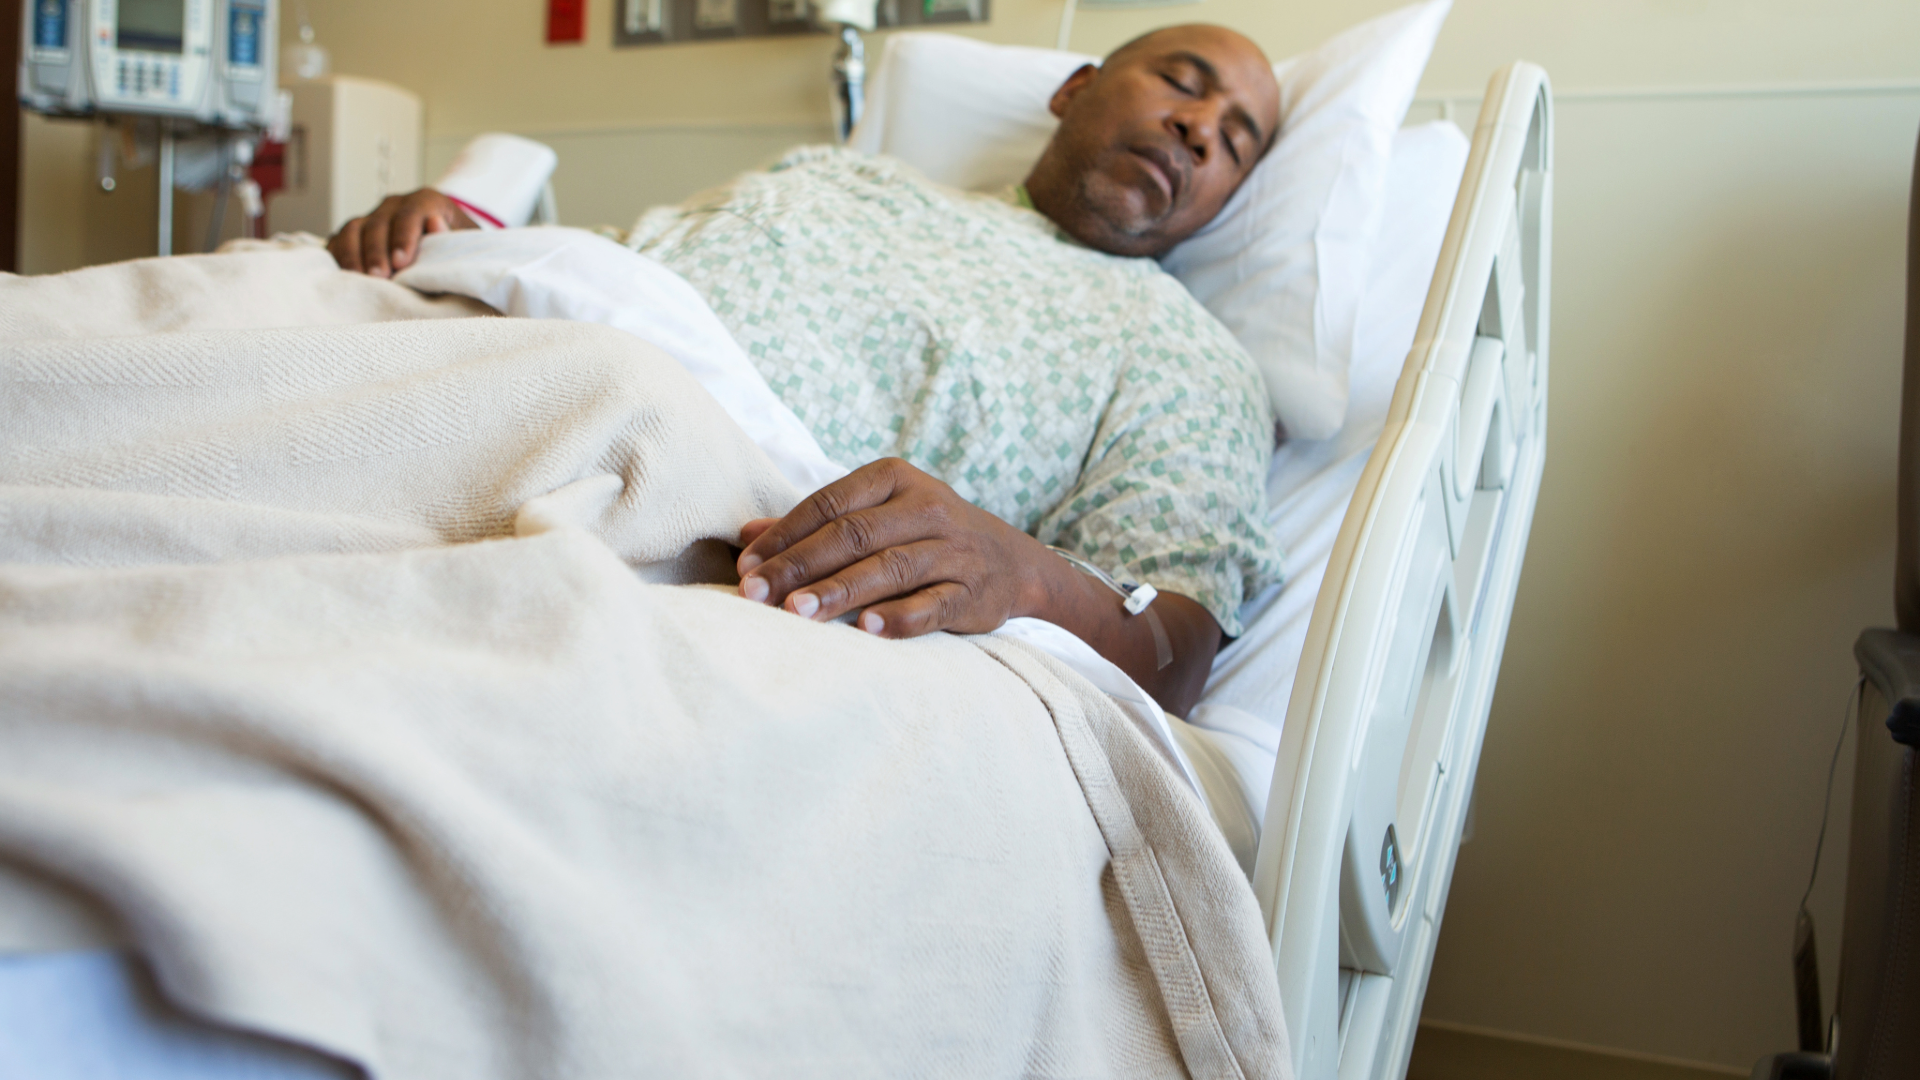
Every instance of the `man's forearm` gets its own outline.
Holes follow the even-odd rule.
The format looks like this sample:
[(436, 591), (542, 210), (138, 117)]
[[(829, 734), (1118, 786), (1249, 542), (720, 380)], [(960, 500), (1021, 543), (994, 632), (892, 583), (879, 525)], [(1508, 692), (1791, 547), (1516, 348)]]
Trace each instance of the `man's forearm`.
[[(1208, 611), (1192, 599), (1176, 593), (1160, 592), (1148, 609), (1137, 616), (1126, 613), (1120, 595), (1050, 551), (1039, 574), (1040, 586), (1026, 614), (1046, 620), (1069, 630), (1123, 670), (1169, 712), (1184, 718), (1199, 698), (1223, 638), (1217, 622)], [(1161, 623), (1172, 657), (1164, 667), (1160, 664), (1160, 652), (1147, 611)]]

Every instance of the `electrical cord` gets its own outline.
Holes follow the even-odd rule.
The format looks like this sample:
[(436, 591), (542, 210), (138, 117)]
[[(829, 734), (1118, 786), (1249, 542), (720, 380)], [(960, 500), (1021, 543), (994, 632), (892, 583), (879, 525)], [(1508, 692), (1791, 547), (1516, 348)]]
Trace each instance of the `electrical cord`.
[(1830, 1051), (1831, 1030), (1823, 1032), (1824, 1007), (1821, 997), (1815, 925), (1808, 904), (1817, 881), (1831, 809), (1832, 793), (1839, 760), (1856, 702), (1864, 693), (1865, 678), (1862, 674), (1849, 693), (1834, 751), (1830, 762), (1823, 800), (1822, 815), (1807, 887), (1803, 894), (1796, 914), (1792, 963), (1794, 979), (1796, 1025), (1800, 1050), (1805, 1053), (1819, 1053), (1824, 1049)]
[(1805, 913), (1816, 882), (1830, 816), (1831, 800), (1837, 765), (1857, 698), (1863, 693), (1866, 678), (1863, 674), (1857, 681), (1847, 700), (1840, 731), (1830, 763), (1823, 800), (1823, 811), (1809, 881), (1799, 906), (1799, 911)]

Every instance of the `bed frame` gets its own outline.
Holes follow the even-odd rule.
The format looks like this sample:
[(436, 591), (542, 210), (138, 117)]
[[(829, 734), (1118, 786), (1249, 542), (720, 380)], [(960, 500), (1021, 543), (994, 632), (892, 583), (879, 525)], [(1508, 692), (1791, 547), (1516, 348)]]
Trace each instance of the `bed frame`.
[(1551, 89), (1543, 69), (1518, 61), (1493, 76), (1474, 132), (1470, 157), (1423, 314), (1382, 435), (1352, 498), (1318, 596), (1290, 702), (1253, 877), (1272, 947), (1298, 1078), (1402, 1078), (1406, 1072), (1485, 729), (1544, 462), (1547, 391), (1552, 179)]

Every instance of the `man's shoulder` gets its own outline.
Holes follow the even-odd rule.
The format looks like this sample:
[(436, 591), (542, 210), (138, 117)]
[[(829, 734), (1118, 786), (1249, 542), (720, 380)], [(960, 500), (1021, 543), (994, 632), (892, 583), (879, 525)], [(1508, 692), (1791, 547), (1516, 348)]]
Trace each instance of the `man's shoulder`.
[[(1010, 238), (1059, 248), (1061, 257), (1082, 259), (1096, 266), (1151, 261), (1123, 259), (1078, 244), (1047, 217), (1005, 192), (986, 192), (961, 189), (934, 180), (906, 161), (884, 154), (872, 154), (836, 145), (811, 145), (794, 148), (758, 175), (762, 184), (799, 188), (827, 184), (855, 198), (901, 199), (903, 209), (913, 206), (948, 215)], [(741, 179), (750, 182), (755, 173)]]
[(1187, 399), (1192, 405), (1204, 401), (1234, 413), (1236, 423), (1263, 430), (1272, 428), (1271, 408), (1260, 371), (1241, 341), (1176, 278), (1156, 264), (1140, 273), (1136, 300), (1119, 330), (1128, 343), (1129, 362), (1121, 374), (1123, 388), (1131, 395), (1143, 395), (1150, 400)]

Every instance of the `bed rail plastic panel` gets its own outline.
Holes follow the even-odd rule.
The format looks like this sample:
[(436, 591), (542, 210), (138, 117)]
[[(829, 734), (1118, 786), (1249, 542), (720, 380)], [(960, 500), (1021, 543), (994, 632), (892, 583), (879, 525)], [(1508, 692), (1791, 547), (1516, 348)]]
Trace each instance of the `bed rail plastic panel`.
[(1254, 874), (1273, 953), (1300, 1080), (1404, 1077), (1479, 755), (1544, 461), (1547, 390), (1552, 181), (1551, 90), (1540, 67), (1517, 61), (1494, 76), (1480, 114), (1465, 175), (1413, 347), (1397, 386), (1389, 417), (1349, 506), (1314, 611), (1289, 707)]

